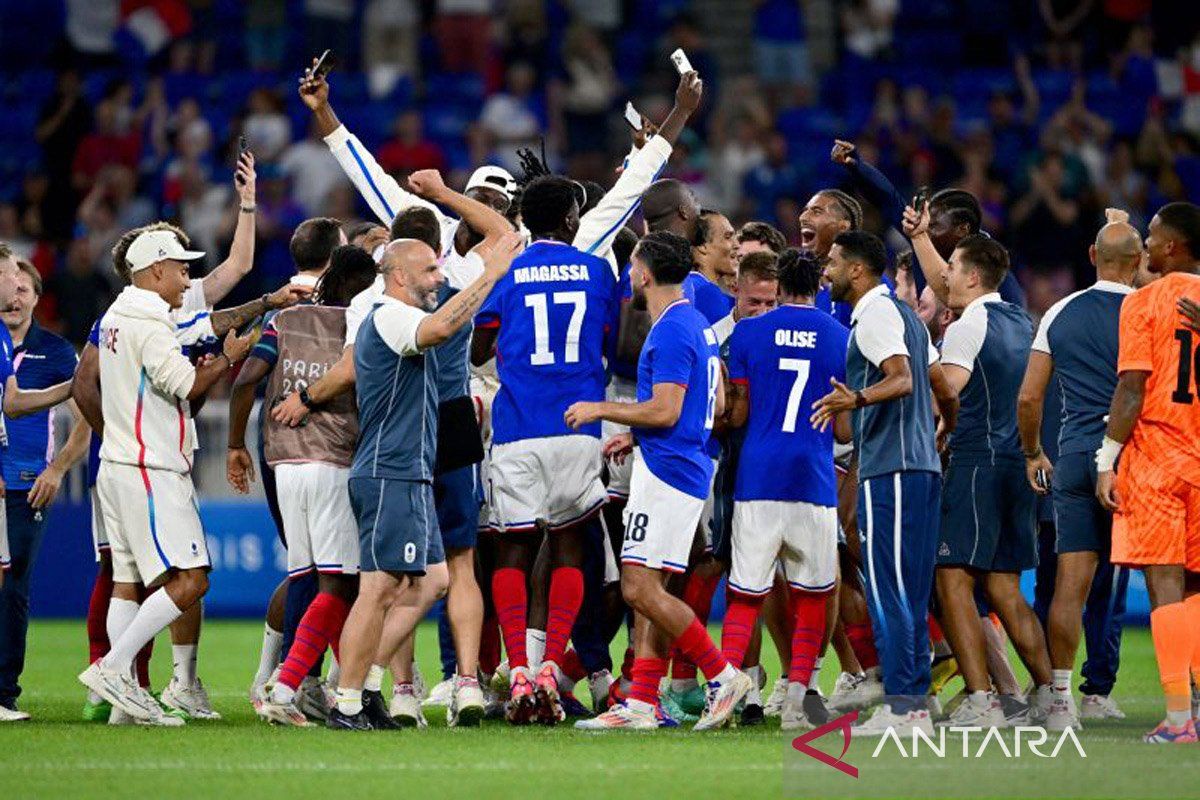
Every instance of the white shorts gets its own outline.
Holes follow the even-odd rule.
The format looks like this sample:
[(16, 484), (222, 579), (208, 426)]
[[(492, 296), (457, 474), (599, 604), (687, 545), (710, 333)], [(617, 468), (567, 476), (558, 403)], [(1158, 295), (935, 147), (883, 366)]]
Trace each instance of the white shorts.
[[(628, 498), (629, 494), (632, 459), (628, 457), (622, 465), (610, 459), (607, 463), (609, 480), (607, 487), (608, 497), (624, 500)], [(636, 382), (614, 375), (606, 390), (606, 399), (611, 402), (628, 403), (636, 403)], [(629, 432), (630, 427), (605, 420), (602, 424), (602, 440), (606, 442), (616, 435)]]
[(694, 497), (666, 484), (651, 472), (638, 452), (632, 469), (629, 500), (624, 512), (625, 530), (620, 562), (671, 572), (686, 572), (698, 524), (704, 509), (704, 500)]
[(700, 522), (700, 530), (703, 537), (705, 550), (711, 553), (713, 546), (713, 539), (712, 532), (716, 501), (714, 489), (716, 476), (720, 463), (720, 459), (712, 459), (713, 469), (712, 475)]
[(838, 565), (837, 548), (838, 525), (836, 508), (800, 502), (764, 501), (737, 501), (734, 506), (732, 526), (732, 563), (729, 578), (730, 587), (741, 594), (766, 595), (771, 589), (778, 561), (790, 586), (804, 590), (818, 592), (831, 589), (835, 583)]
[(546, 522), (551, 529), (565, 527), (583, 521), (600, 510), (606, 500), (605, 488), (601, 480), (601, 442), (585, 434), (530, 439), (493, 445), (491, 449), (488, 480), (491, 528), (504, 532), (533, 531), (539, 520)]
[(313, 463), (281, 463), (275, 466), (278, 499), (287, 543), (287, 562), (289, 578), (316, 569), (319, 573), (336, 574), (356, 574), (359, 570), (359, 537), (358, 526), (351, 506), (348, 489), (349, 469), (328, 464)]
[(130, 465), (102, 462), (97, 479), (96, 488), (103, 516), (103, 526), (108, 535), (113, 565), (113, 580), (122, 583), (141, 583), (149, 588), (158, 585), (170, 569), (210, 568), (211, 564), (198, 512), (192, 476), (166, 470), (144, 469)]
[(109, 540), (105, 525), (98, 493), (95, 485), (89, 491), (91, 504), (92, 526), (92, 534), (95, 557), (98, 563), (101, 559), (101, 554), (110, 550)]

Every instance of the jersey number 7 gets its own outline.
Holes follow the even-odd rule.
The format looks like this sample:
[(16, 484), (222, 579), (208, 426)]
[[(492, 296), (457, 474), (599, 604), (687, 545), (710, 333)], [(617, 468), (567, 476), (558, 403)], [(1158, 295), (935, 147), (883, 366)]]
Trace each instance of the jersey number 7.
[[(524, 298), (526, 306), (532, 309), (534, 320), (534, 352), (530, 354), (530, 363), (535, 366), (552, 365), (556, 361), (554, 352), (550, 348), (550, 338), (547, 293), (530, 294)], [(582, 291), (553, 292), (552, 299), (555, 305), (572, 305), (573, 307), (567, 330), (563, 359), (564, 363), (577, 363), (579, 359), (580, 335), (587, 304), (587, 294)]]
[(782, 425), (782, 431), (786, 433), (794, 433), (796, 429), (796, 422), (799, 411), (800, 402), (810, 375), (811, 367), (811, 362), (807, 360), (791, 358), (779, 358), (779, 367), (780, 371), (790, 371), (796, 373), (791, 389), (789, 393)]

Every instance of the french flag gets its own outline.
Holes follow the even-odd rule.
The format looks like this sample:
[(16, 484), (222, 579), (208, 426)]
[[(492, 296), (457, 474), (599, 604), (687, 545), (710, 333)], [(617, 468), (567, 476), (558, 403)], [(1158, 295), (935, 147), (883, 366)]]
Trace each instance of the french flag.
[(173, 42), (191, 32), (192, 20), (187, 5), (183, 0), (123, 0), (121, 6), (122, 24), (116, 35), (119, 52), (132, 61), (145, 61), (157, 55)]

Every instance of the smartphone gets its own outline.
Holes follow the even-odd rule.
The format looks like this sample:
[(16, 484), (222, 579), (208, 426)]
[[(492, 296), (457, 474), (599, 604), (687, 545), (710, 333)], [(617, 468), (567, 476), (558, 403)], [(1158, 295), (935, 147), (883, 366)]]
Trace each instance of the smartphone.
[[(238, 143), (238, 154), (237, 159), (240, 164), (242, 155), (249, 150), (248, 144), (246, 136), (243, 134), (239, 136)], [(244, 184), (244, 180), (235, 171), (235, 181), (240, 186)]]
[(634, 107), (631, 102), (627, 101), (624, 111), (624, 118), (634, 130), (640, 130), (643, 124), (641, 115)]
[(1037, 484), (1043, 491), (1048, 492), (1050, 491), (1050, 485), (1046, 473), (1044, 469), (1038, 469), (1035, 473), (1035, 480)]
[(930, 195), (930, 190), (928, 186), (919, 188), (917, 195), (913, 198), (913, 209), (919, 214), (923, 213), (924, 210)]
[(312, 69), (312, 75), (315, 77), (324, 77), (330, 72), (333, 66), (333, 61), (331, 57), (331, 50), (326, 49), (321, 55)]
[(680, 75), (683, 75), (694, 70), (682, 48), (677, 48), (670, 56), (671, 59)]

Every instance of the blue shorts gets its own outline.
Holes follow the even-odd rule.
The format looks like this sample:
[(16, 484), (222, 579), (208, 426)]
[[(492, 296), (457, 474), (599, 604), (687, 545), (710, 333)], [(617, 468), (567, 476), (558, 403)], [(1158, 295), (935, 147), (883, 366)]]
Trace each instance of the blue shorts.
[(353, 477), (349, 479), (350, 500), (359, 526), (361, 572), (380, 571), (424, 575), (427, 565), (443, 562), (445, 558), (437, 522), (432, 485), (426, 482), (375, 478)]
[(1052, 481), (1052, 496), (1057, 532), (1055, 553), (1086, 552), (1109, 553), (1111, 547), (1112, 517), (1099, 503), (1095, 494), (1097, 472), (1093, 452), (1062, 454), (1055, 465)]
[(446, 550), (474, 548), (477, 542), (479, 515), (481, 504), (480, 486), (477, 477), (478, 465), (468, 465), (436, 476), (433, 486), (438, 524), (441, 532), (441, 542)]
[(1037, 566), (1036, 515), (1036, 496), (1028, 482), (1023, 461), (1013, 460), (974, 464), (952, 459), (945, 475), (942, 493), (941, 522), (937, 559), (938, 566), (966, 566), (993, 572), (1018, 572)]

